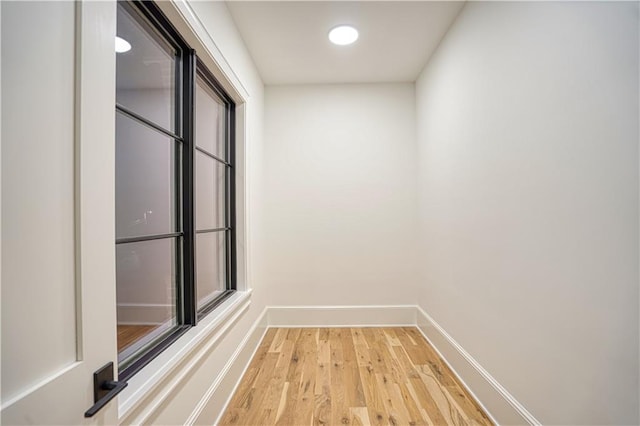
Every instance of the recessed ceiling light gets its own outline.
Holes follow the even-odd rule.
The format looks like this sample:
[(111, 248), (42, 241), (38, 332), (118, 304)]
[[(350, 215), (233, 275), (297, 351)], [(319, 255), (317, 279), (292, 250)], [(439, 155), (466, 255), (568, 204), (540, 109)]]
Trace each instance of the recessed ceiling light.
[(348, 45), (354, 43), (358, 38), (358, 31), (354, 27), (347, 25), (341, 25), (334, 28), (330, 31), (328, 35), (331, 42), (337, 45)]
[(117, 36), (115, 38), (115, 52), (118, 53), (123, 53), (128, 51), (131, 50), (131, 44), (127, 41)]

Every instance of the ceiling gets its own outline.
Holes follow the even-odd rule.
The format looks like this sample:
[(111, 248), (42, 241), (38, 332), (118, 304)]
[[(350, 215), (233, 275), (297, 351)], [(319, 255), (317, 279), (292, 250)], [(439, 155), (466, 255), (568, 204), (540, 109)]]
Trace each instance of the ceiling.
[[(229, 1), (227, 5), (265, 84), (367, 83), (372, 82), (413, 82), (462, 8), (464, 2), (445, 1)], [(329, 30), (340, 24), (349, 24), (355, 26), (361, 35), (354, 44), (347, 46), (337, 46), (330, 43), (327, 36)]]

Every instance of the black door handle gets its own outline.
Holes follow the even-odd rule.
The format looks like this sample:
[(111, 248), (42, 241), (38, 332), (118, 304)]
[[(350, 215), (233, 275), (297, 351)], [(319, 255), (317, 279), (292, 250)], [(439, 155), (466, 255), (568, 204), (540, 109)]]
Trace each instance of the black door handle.
[(120, 382), (113, 380), (113, 362), (109, 362), (94, 373), (94, 402), (96, 403), (83, 414), (87, 418), (92, 417), (125, 388), (128, 386), (128, 382)]

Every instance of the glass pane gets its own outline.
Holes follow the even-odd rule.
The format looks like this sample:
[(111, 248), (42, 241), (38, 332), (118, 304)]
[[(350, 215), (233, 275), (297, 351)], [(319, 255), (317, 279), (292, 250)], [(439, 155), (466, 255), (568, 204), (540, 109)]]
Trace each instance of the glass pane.
[(117, 36), (123, 39), (131, 45), (131, 49), (116, 55), (116, 99), (118, 103), (160, 126), (171, 131), (175, 131), (176, 101), (175, 85), (176, 75), (176, 52), (151, 27), (128, 6), (119, 1), (117, 20)]
[(198, 76), (196, 82), (196, 121), (195, 125), (196, 131), (196, 145), (200, 148), (226, 161), (226, 141), (225, 137), (226, 107), (224, 103), (204, 81)]
[(196, 229), (198, 230), (222, 228), (225, 227), (225, 202), (226, 170), (227, 166), (201, 153), (196, 151), (196, 176), (195, 180), (196, 204)]
[(177, 232), (176, 156), (180, 156), (181, 145), (172, 139), (121, 114), (116, 115), (116, 238)]
[(225, 238), (226, 232), (217, 232), (197, 234), (196, 241), (196, 259), (197, 271), (196, 271), (198, 310), (226, 290), (226, 249)]
[(176, 325), (177, 271), (177, 246), (175, 238), (171, 238), (116, 245), (117, 303), (118, 344), (119, 360), (124, 360), (156, 339)]

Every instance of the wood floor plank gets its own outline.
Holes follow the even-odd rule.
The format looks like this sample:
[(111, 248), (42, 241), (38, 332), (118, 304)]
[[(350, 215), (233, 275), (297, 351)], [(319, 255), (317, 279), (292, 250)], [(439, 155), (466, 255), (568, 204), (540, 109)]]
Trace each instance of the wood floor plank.
[(279, 357), (279, 353), (268, 352), (265, 357), (263, 362), (260, 366), (260, 370), (252, 386), (252, 391), (251, 403), (244, 414), (247, 416), (246, 423), (237, 423), (240, 424), (260, 424), (259, 422), (264, 421), (265, 415), (268, 419), (268, 413), (264, 413), (263, 404), (264, 399), (268, 397), (268, 388), (271, 381), (272, 374)]
[(441, 412), (445, 418), (448, 425), (461, 425), (468, 424), (468, 419), (464, 413), (460, 411), (459, 407), (457, 406), (449, 395), (445, 387), (441, 386), (433, 375), (420, 372), (422, 380), (425, 384), (428, 391)]
[(383, 328), (381, 329), (385, 336), (391, 346), (401, 346), (401, 342), (398, 338), (394, 328)]
[(331, 329), (329, 334), (330, 354), (331, 382), (330, 393), (332, 413), (331, 418), (331, 424), (339, 425), (348, 423), (350, 416), (349, 407), (346, 403), (344, 365), (344, 353), (341, 335), (344, 330), (338, 329)]
[(353, 341), (354, 341), (354, 345), (359, 345), (365, 348), (368, 348), (367, 342), (364, 336), (363, 331), (366, 329), (360, 328), (350, 328), (351, 332)]
[(221, 425), (414, 425), (452, 425), (465, 424), (491, 425), (491, 421), (417, 329), (410, 327), (394, 328), (311, 328), (269, 329), (259, 347), (221, 420)]
[(278, 412), (281, 415), (287, 402), (282, 403), (283, 393), (288, 390), (288, 386), (286, 379), (292, 356), (294, 343), (287, 338), (287, 334), (279, 347), (280, 349), (279, 356), (274, 369), (269, 385), (266, 396), (262, 403), (265, 410), (270, 410), (269, 418), (266, 424), (276, 424), (278, 419)]
[(289, 387), (290, 383), (285, 381), (283, 388), (278, 406), (276, 414), (275, 420), (272, 424), (278, 424), (284, 412), (286, 407), (289, 400)]
[(441, 425), (449, 424), (446, 416), (441, 412), (439, 407), (433, 398), (426, 385), (420, 377), (410, 379), (408, 385), (409, 387), (417, 397), (417, 401), (421, 409), (425, 411), (434, 424)]
[(454, 386), (447, 386), (449, 393), (459, 406), (468, 416), (471, 424), (484, 424), (491, 423), (484, 411), (480, 408), (476, 402), (469, 397), (465, 390), (464, 390), (458, 385)]
[(317, 353), (316, 374), (316, 381), (314, 391), (315, 395), (321, 395), (325, 393), (329, 396), (331, 383), (330, 354), (329, 340), (317, 340)]
[(364, 396), (362, 382), (359, 371), (355, 346), (351, 333), (348, 329), (343, 331), (341, 335), (344, 366), (344, 384), (345, 402), (348, 407), (364, 407), (366, 404)]
[(269, 349), (269, 352), (280, 352), (281, 346), (284, 342), (288, 333), (288, 329), (282, 328), (278, 328), (280, 329), (276, 329), (276, 334), (274, 337)]
[(373, 367), (370, 356), (368, 346), (365, 344), (358, 344), (354, 344), (354, 349), (356, 356), (358, 367), (368, 367), (372, 368)]
[(366, 407), (351, 407), (350, 410), (350, 424), (354, 426), (361, 426), (370, 425), (371, 423), (368, 416), (368, 412)]
[(303, 331), (303, 335), (301, 339), (304, 345), (302, 350), (305, 355), (303, 360), (300, 381), (298, 385), (298, 399), (295, 406), (294, 419), (293, 425), (309, 425), (313, 423), (313, 411), (315, 403), (314, 388), (315, 390), (316, 376), (315, 372), (317, 360), (317, 329), (308, 329)]
[(388, 425), (388, 414), (384, 404), (382, 391), (378, 389), (376, 374), (372, 368), (367, 367), (359, 369), (363, 381), (363, 385), (369, 418), (372, 425)]
[(424, 416), (423, 411), (419, 407), (416, 401), (416, 398), (414, 394), (412, 394), (407, 383), (400, 383), (399, 386), (399, 391), (410, 418), (409, 425), (424, 425), (429, 424), (430, 420), (428, 416)]
[(277, 416), (276, 425), (290, 425), (295, 424), (295, 415), (299, 401), (300, 383), (301, 385), (303, 374), (303, 368), (305, 364), (305, 357), (309, 356), (307, 352), (311, 352), (314, 348), (305, 349), (313, 333), (305, 333), (303, 329), (290, 329), (287, 338), (293, 342), (293, 346), (291, 358), (285, 382), (286, 386), (287, 398), (281, 413)]
[(387, 360), (385, 357), (385, 353), (381, 345), (377, 341), (370, 343), (370, 347), (369, 354), (373, 368), (377, 373), (389, 373), (390, 369), (388, 366)]
[(386, 374), (376, 374), (376, 378), (378, 386), (378, 391), (380, 392), (387, 416), (388, 421), (391, 426), (408, 425), (410, 422), (408, 413), (396, 388), (397, 384), (392, 381)]

